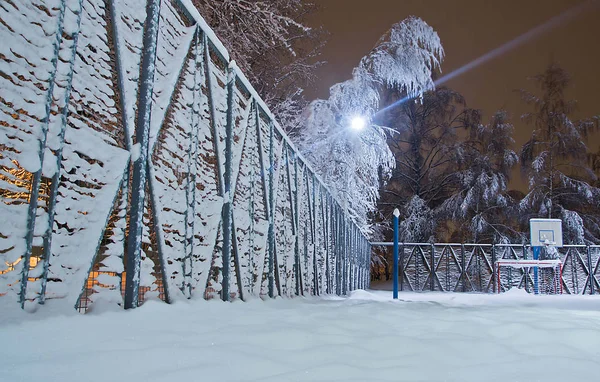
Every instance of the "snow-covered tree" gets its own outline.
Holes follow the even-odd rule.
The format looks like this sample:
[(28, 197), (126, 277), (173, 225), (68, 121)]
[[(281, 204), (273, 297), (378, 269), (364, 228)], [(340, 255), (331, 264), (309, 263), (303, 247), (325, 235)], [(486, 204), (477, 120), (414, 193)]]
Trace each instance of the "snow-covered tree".
[(434, 211), (428, 206), (426, 202), (417, 195), (414, 195), (406, 204), (403, 209), (403, 219), (399, 225), (399, 235), (402, 239), (402, 242), (430, 242), (434, 241), (435, 219)]
[(386, 142), (386, 135), (383, 130), (374, 125), (360, 131), (352, 131), (349, 126), (353, 116), (364, 116), (370, 120), (384, 105), (381, 96), (391, 89), (404, 96), (417, 96), (433, 87), (432, 73), (438, 67), (443, 56), (443, 50), (437, 33), (420, 18), (411, 17), (392, 26), (368, 55), (362, 58), (351, 79), (333, 86), (328, 100), (318, 100), (311, 103), (306, 114), (305, 124), (299, 138), (301, 150), (307, 156), (330, 189), (342, 202), (352, 217), (366, 232), (370, 232), (368, 214), (375, 209), (380, 187), (380, 176), (387, 177), (394, 166), (394, 158)]
[[(600, 238), (600, 204), (593, 205), (588, 205), (586, 209), (586, 214), (584, 217), (586, 226), (590, 233), (592, 237)], [(588, 163), (595, 175), (595, 180), (591, 184), (595, 187), (600, 188), (600, 149), (596, 152), (588, 155)], [(600, 116), (592, 118), (598, 120), (599, 120)]]
[(522, 146), (521, 157), (522, 168), (529, 181), (529, 192), (519, 205), (526, 217), (562, 218), (564, 241), (570, 244), (581, 244), (589, 240), (597, 242), (597, 231), (590, 230), (589, 224), (595, 224), (594, 208), (600, 200), (600, 190), (592, 185), (596, 178), (586, 162), (588, 150), (585, 141), (588, 132), (598, 125), (598, 117), (577, 121), (571, 120), (576, 102), (565, 99), (565, 91), (572, 80), (567, 72), (555, 64), (551, 64), (545, 72), (532, 78), (542, 92), (541, 97), (522, 89), (521, 93), (525, 102), (533, 107), (533, 111), (523, 115), (522, 119), (533, 126), (532, 137)]
[(351, 131), (341, 123), (337, 121), (336, 111), (331, 108), (330, 102), (321, 100), (311, 103), (310, 112), (305, 123), (314, 129), (311, 136), (307, 136), (302, 145), (302, 151), (309, 159), (328, 187), (343, 205), (353, 219), (366, 229), (368, 224), (367, 217), (377, 201), (379, 180), (378, 168), (382, 168), (387, 172), (393, 165), (389, 150), (386, 145), (385, 135), (381, 131), (374, 129), (368, 129), (358, 132)]
[[(395, 158), (396, 167), (389, 183), (382, 189), (382, 198), (379, 205), (384, 214), (389, 217), (393, 208), (400, 207), (402, 220), (413, 221), (420, 219), (420, 216), (411, 216), (412, 213), (421, 214), (420, 209), (407, 207), (416, 200), (422, 200), (429, 210), (435, 210), (460, 187), (459, 164), (466, 160), (466, 153), (458, 132), (470, 127), (479, 125), (479, 113), (472, 109), (467, 108), (464, 98), (454, 91), (444, 87), (424, 94), (420, 102), (404, 102), (402, 106), (388, 111), (382, 118), (385, 124), (395, 129), (397, 133), (388, 134), (388, 142)], [(435, 225), (422, 232), (410, 231), (410, 240), (425, 241), (430, 239), (435, 229)], [(396, 100), (392, 96), (391, 103)]]
[(324, 34), (322, 30), (308, 27), (304, 22), (304, 17), (317, 7), (312, 3), (300, 0), (273, 0), (265, 1), (243, 0), (193, 0), (194, 4), (228, 49), (230, 54), (261, 96), (267, 103), (280, 122), (288, 131), (297, 127), (300, 114), (307, 104), (303, 95), (303, 88), (314, 80), (314, 70), (319, 64), (317, 58), (324, 43)]
[(440, 215), (452, 220), (459, 237), (457, 239), (463, 242), (509, 242), (517, 236), (515, 231), (510, 222), (510, 210), (513, 206), (512, 200), (507, 193), (508, 183), (511, 170), (518, 161), (518, 156), (511, 148), (514, 142), (512, 138), (513, 127), (506, 111), (501, 110), (494, 114), (489, 124), (474, 126), (470, 129), (468, 139), (461, 145), (461, 149), (464, 153), (464, 161), (461, 165), (462, 169), (458, 174), (460, 181), (460, 188), (448, 199), (439, 208)]
[(360, 62), (366, 73), (372, 73), (376, 79), (384, 84), (387, 89), (397, 89), (404, 90), (408, 96), (418, 96), (426, 90), (434, 89), (432, 75), (440, 66), (444, 53), (442, 45), (437, 32), (425, 22), (417, 17), (412, 16), (396, 24), (382, 36), (374, 49)]

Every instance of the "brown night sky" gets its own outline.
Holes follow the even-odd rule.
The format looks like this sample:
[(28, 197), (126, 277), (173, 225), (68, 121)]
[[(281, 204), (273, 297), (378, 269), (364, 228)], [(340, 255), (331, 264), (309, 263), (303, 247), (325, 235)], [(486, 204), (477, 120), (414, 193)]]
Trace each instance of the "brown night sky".
[[(519, 121), (519, 116), (527, 109), (513, 90), (521, 88), (535, 89), (527, 77), (542, 72), (551, 60), (555, 60), (572, 75), (573, 81), (568, 97), (579, 101), (577, 117), (588, 117), (600, 113), (600, 1), (562, 0), (327, 0), (315, 0), (322, 8), (308, 20), (309, 25), (322, 25), (330, 34), (322, 56), (327, 63), (317, 71), (319, 80), (314, 90), (307, 92), (308, 98), (327, 98), (329, 86), (351, 77), (351, 72), (362, 56), (366, 55), (385, 31), (393, 24), (411, 15), (420, 17), (435, 29), (440, 37), (445, 50), (445, 57), (442, 67), (443, 74), (447, 74), (558, 15), (583, 3), (589, 3), (583, 11), (511, 50), (449, 81), (445, 84), (464, 95), (469, 106), (483, 110), (486, 121), (496, 109), (506, 108), (513, 118), (517, 148), (524, 143), (530, 133), (530, 128)], [(518, 176), (513, 181), (513, 187), (524, 188)], [(589, 144), (593, 151), (598, 150), (598, 138)]]

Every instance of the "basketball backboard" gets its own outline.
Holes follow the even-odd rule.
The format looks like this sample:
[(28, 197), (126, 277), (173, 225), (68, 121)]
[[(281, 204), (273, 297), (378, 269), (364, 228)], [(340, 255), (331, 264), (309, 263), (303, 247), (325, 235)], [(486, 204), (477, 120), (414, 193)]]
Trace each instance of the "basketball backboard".
[(562, 223), (562, 219), (543, 219), (537, 218), (535, 219), (530, 219), (530, 236), (531, 246), (535, 247), (540, 246), (546, 246), (548, 245), (556, 247), (563, 247)]

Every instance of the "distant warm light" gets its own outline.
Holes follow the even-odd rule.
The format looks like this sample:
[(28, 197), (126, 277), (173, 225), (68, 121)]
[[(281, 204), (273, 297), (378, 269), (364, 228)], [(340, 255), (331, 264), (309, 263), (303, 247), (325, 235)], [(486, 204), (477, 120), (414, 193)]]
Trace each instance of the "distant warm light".
[[(0, 271), (0, 275), (6, 274), (9, 272), (15, 271), (16, 270), (16, 266), (21, 262), (22, 258), (19, 258), (13, 262), (5, 262), (6, 269), (2, 270), (1, 268)], [(31, 256), (30, 259), (30, 269), (35, 268), (37, 265), (41, 260), (41, 258), (37, 256)], [(33, 278), (32, 281), (34, 280)]]
[(359, 131), (365, 128), (366, 124), (366, 122), (364, 118), (359, 116), (355, 116), (351, 121), (351, 128), (356, 131)]
[[(15, 167), (0, 166), (0, 180), (2, 184), (2, 188), (0, 188), (0, 197), (6, 205), (16, 204), (30, 203), (31, 190), (34, 174), (29, 172), (20, 166), (19, 162), (15, 160), (11, 160), (14, 166)], [(43, 201), (49, 195), (50, 183), (50, 179), (42, 177), (39, 189), (38, 200)], [(0, 159), (3, 158), (2, 153), (0, 153)], [(8, 188), (6, 185), (13, 186)]]

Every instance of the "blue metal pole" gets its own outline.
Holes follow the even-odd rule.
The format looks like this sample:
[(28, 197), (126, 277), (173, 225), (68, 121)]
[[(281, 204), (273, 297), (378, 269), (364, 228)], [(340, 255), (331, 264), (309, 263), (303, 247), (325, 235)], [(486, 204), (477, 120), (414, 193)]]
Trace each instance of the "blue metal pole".
[(234, 92), (236, 75), (232, 67), (228, 67), (227, 94), (226, 132), (225, 149), (224, 193), (225, 198), (222, 210), (223, 233), (222, 252), (222, 292), (221, 299), (224, 301), (230, 301), (230, 294), (229, 290), (230, 278), (230, 267), (232, 246), (233, 220), (233, 213), (232, 209), (233, 197), (232, 192), (233, 170), (233, 158), (234, 122), (233, 109), (235, 107), (234, 100)]
[[(274, 152), (275, 148), (274, 143), (274, 125), (270, 120), (269, 125), (269, 167), (268, 178), (269, 182), (268, 193), (268, 203), (264, 203), (267, 207), (268, 221), (268, 262), (269, 272), (268, 289), (269, 297), (274, 299), (275, 293), (275, 272), (279, 272), (279, 270), (275, 268), (275, 233), (274, 229), (275, 203), (274, 185), (275, 179), (275, 171), (274, 167), (275, 163), (275, 159)], [(261, 134), (258, 130), (256, 134)], [(263, 162), (261, 159), (261, 166)]]
[(67, 122), (68, 109), (70, 96), (72, 88), (72, 82), (79, 34), (81, 27), (81, 17), (83, 6), (82, 0), (78, 2), (77, 25), (76, 31), (71, 34), (72, 42), (70, 54), (69, 70), (67, 76), (68, 80), (64, 97), (64, 104), (61, 110), (61, 126), (59, 136), (59, 147), (55, 150), (56, 162), (56, 171), (52, 177), (51, 186), (48, 199), (48, 227), (43, 237), (43, 272), (41, 278), (41, 289), (38, 302), (44, 305), (47, 283), (50, 258), (52, 254), (51, 247), (56, 202), (60, 180), (60, 173), (62, 158), (62, 153)]
[[(39, 154), (40, 168), (33, 175), (31, 181), (27, 219), (27, 228), (25, 236), (25, 251), (22, 258), (22, 267), (20, 283), (19, 301), (22, 309), (25, 307), (26, 297), (33, 243), (38, 204), (39, 190), (42, 179), (42, 173), (47, 137), (49, 126), (52, 104), (55, 82), (56, 78), (63, 33), (66, 1), (61, 1), (58, 16), (56, 36), (53, 46), (54, 52), (51, 60), (53, 67), (48, 79), (48, 89), (46, 95), (45, 110), (46, 114), (41, 125), (41, 135), (39, 141)], [(47, 229), (52, 230), (52, 225)]]
[(151, 116), (156, 54), (161, 0), (152, 0), (147, 2), (146, 9), (146, 23), (144, 29), (144, 35), (138, 97), (138, 106), (136, 124), (136, 144), (140, 144), (140, 154), (133, 164), (132, 193), (129, 230), (127, 241), (126, 283), (124, 301), (124, 309), (136, 308), (138, 304), (139, 278), (141, 259), (141, 251), (146, 178), (149, 149), (148, 145)]
[[(539, 286), (538, 271), (538, 267), (534, 265), (534, 293), (535, 295), (539, 294)], [(542, 248), (538, 246), (534, 246), (533, 248), (532, 246), (533, 252), (533, 259), (535, 260), (539, 260), (540, 248)]]
[(399, 217), (399, 210), (395, 209), (393, 213), (394, 215), (393, 222), (394, 226), (393, 263), (393, 299), (398, 299), (398, 267), (399, 251), (399, 247), (398, 243), (399, 239), (398, 231), (399, 231), (398, 225)]
[[(594, 268), (592, 267), (591, 252), (589, 244), (586, 248), (587, 261), (588, 265), (589, 273), (589, 280), (590, 294), (593, 295), (594, 293)], [(562, 279), (560, 279), (558, 283), (562, 283)]]

